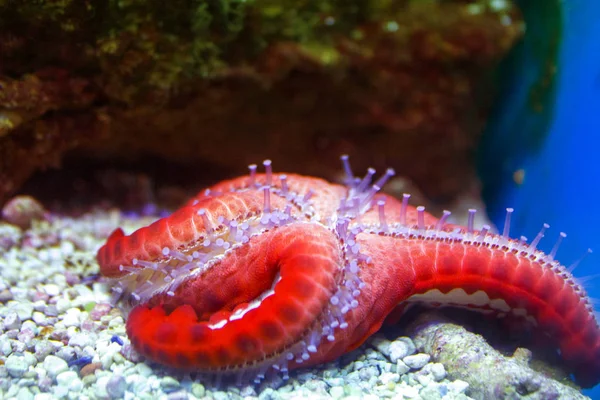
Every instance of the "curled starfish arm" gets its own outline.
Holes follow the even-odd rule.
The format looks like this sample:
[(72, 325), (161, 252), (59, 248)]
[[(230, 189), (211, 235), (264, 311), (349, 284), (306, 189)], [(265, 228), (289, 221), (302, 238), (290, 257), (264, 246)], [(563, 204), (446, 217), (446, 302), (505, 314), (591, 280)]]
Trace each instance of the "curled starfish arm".
[[(308, 230), (302, 224), (293, 224), (257, 238), (246, 251), (231, 257), (208, 276), (199, 277), (199, 286), (193, 288), (205, 298), (193, 307), (187, 304), (161, 304), (135, 307), (127, 321), (127, 332), (133, 343), (146, 356), (161, 363), (185, 369), (216, 370), (229, 370), (267, 366), (287, 361), (285, 352), (299, 342), (309, 328), (317, 324), (335, 289), (341, 261), (337, 243), (331, 240), (330, 233), (317, 225)], [(302, 351), (310, 351), (318, 345), (307, 341)], [(165, 309), (173, 310), (168, 315)]]

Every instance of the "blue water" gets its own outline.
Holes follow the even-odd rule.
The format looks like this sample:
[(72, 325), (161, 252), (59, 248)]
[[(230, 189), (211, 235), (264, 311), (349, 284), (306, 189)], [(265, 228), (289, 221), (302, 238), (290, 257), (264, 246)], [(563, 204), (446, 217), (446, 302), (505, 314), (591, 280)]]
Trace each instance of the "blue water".
[[(512, 236), (524, 235), (532, 239), (545, 221), (552, 226), (543, 241), (542, 250), (549, 251), (562, 230), (569, 235), (562, 244), (557, 257), (563, 264), (570, 265), (590, 248), (596, 251), (575, 269), (575, 275), (582, 277), (600, 273), (600, 2), (593, 0), (571, 0), (563, 2), (563, 37), (560, 47), (555, 95), (540, 114), (527, 109), (527, 86), (539, 71), (534, 67), (522, 69), (519, 77), (513, 77), (494, 126), (489, 128), (482, 150), (481, 175), (484, 181), (486, 202), (493, 220), (502, 227), (505, 207), (510, 206), (515, 208), (511, 232)], [(592, 298), (600, 299), (600, 276), (584, 285)], [(525, 179), (521, 185), (515, 184), (512, 173), (517, 169), (525, 170)], [(600, 400), (600, 385), (585, 394)], [(524, 57), (534, 57), (523, 52)], [(545, 135), (538, 135), (543, 128)]]

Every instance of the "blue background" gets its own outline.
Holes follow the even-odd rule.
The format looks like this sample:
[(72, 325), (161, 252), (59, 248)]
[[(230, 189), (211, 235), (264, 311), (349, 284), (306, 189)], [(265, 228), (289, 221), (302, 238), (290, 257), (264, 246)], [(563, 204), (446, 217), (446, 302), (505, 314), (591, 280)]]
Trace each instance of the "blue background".
[[(552, 225), (540, 247), (546, 251), (550, 251), (561, 230), (569, 234), (561, 245), (557, 258), (567, 267), (583, 255), (589, 247), (596, 251), (574, 270), (576, 276), (583, 277), (600, 273), (600, 255), (600, 0), (573, 0), (554, 3), (561, 9), (558, 15), (541, 2), (529, 0), (531, 5), (522, 4), (527, 26), (526, 38), (506, 64), (502, 98), (486, 132), (480, 150), (480, 173), (484, 186), (484, 196), (490, 216), (499, 227), (503, 226), (504, 211), (507, 206), (515, 208), (511, 225), (511, 237), (523, 235), (533, 239), (544, 221)], [(541, 110), (532, 106), (532, 90), (547, 70), (548, 64), (544, 59), (555, 43), (548, 33), (553, 24), (555, 33), (562, 29), (556, 60), (556, 73), (553, 85), (547, 92)], [(600, 299), (600, 277), (583, 284), (592, 298)], [(512, 174), (519, 169), (525, 170), (525, 180), (517, 185)], [(585, 394), (600, 400), (600, 386)]]

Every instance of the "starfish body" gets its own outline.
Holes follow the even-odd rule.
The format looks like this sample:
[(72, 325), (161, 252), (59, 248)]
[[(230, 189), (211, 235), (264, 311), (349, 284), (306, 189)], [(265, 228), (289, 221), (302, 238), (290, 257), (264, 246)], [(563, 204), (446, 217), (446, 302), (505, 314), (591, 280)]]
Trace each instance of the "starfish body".
[(378, 191), (393, 173), (392, 169), (372, 185), (373, 169), (362, 180), (353, 177), (347, 158), (343, 158), (347, 174), (347, 186), (332, 184), (320, 179), (290, 174), (274, 176), (269, 161), (265, 162), (266, 174), (256, 174), (256, 166), (250, 166), (250, 175), (219, 183), (196, 196), (177, 212), (127, 236), (118, 228), (96, 255), (103, 275), (114, 280), (115, 294), (131, 309), (127, 321), (127, 333), (135, 349), (147, 358), (163, 364), (187, 370), (236, 373), (261, 379), (272, 367), (287, 376), (288, 369), (327, 362), (359, 346), (380, 327), (394, 309), (410, 302), (428, 302), (468, 307), (525, 317), (555, 339), (562, 356), (582, 386), (592, 386), (600, 381), (600, 330), (589, 299), (568, 270), (554, 259), (556, 248), (549, 255), (535, 249), (544, 231), (530, 244), (508, 238), (508, 223), (502, 235), (492, 234), (487, 226), (475, 231), (471, 212), (467, 228), (446, 223), (448, 211), (439, 219), (408, 205), (408, 195), (401, 201)]

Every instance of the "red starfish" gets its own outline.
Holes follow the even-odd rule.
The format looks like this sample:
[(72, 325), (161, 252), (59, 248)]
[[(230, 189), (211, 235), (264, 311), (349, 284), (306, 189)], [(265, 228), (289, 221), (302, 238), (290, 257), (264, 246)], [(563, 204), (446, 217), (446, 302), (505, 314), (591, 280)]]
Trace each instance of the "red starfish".
[(270, 367), (282, 371), (286, 377), (288, 369), (329, 361), (357, 347), (381, 327), (388, 314), (405, 301), (429, 301), (490, 309), (503, 314), (524, 315), (555, 338), (563, 357), (582, 386), (592, 386), (600, 381), (600, 331), (590, 300), (568, 270), (553, 259), (558, 246), (548, 255), (535, 249), (544, 231), (530, 244), (508, 238), (508, 220), (503, 235), (492, 234), (487, 226), (474, 231), (472, 210), (467, 228), (446, 224), (447, 212), (439, 220), (425, 212), (424, 207), (411, 208), (406, 194), (401, 202), (378, 191), (394, 173), (391, 169), (373, 185), (369, 184), (375, 172), (371, 168), (363, 180), (353, 178), (347, 157), (342, 157), (347, 175), (347, 186), (335, 185), (316, 178), (293, 175), (273, 176), (270, 161), (265, 161), (266, 174), (257, 174), (255, 165), (250, 166), (250, 175), (220, 183), (206, 190), (170, 216), (126, 236), (121, 229), (116, 230), (96, 255), (103, 275), (115, 280), (115, 292), (133, 307), (127, 321), (127, 333), (138, 352), (159, 363), (189, 370), (253, 372), (259, 380)]

